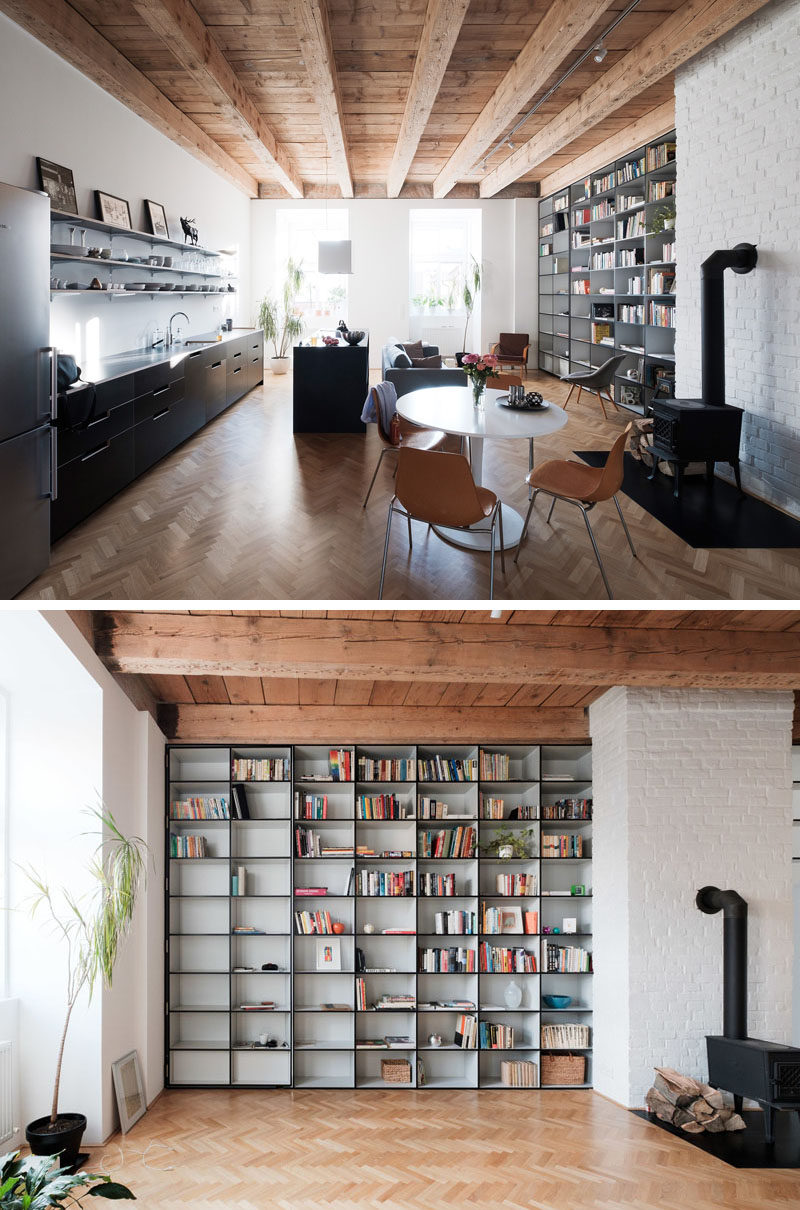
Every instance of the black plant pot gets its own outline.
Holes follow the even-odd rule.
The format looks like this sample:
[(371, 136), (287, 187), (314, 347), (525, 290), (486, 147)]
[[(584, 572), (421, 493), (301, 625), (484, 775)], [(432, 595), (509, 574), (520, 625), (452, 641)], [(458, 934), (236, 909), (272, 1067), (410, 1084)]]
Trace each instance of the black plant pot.
[(26, 1139), (33, 1155), (52, 1155), (60, 1152), (60, 1166), (69, 1168), (78, 1157), (82, 1137), (86, 1128), (87, 1118), (81, 1114), (59, 1113), (57, 1117), (55, 1126), (51, 1128), (49, 1115), (34, 1120), (26, 1128)]
[(457, 352), (455, 355), (458, 367), (461, 368), (463, 364), (463, 358), (468, 355), (468, 351), (463, 351), (461, 352)]

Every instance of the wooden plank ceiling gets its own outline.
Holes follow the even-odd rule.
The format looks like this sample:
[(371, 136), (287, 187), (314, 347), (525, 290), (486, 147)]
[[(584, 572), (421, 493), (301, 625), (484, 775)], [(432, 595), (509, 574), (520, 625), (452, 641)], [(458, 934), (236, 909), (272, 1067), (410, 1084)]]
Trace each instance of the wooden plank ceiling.
[[(535, 195), (536, 185), (616, 135), (634, 127), (637, 143), (665, 132), (673, 123), (673, 73), (675, 68), (767, 2), (763, 0), (641, 0), (605, 40), (606, 58), (598, 65), (591, 54), (549, 97), (550, 90), (629, 5), (617, 0), (193, 0), (0, 0), (2, 10), (138, 112), (222, 172), (251, 195), (273, 196), (438, 196), (493, 196), (509, 188)], [(540, 101), (542, 105), (514, 137), (515, 150), (500, 144), (519, 119)]]
[(97, 610), (72, 613), (74, 620), (137, 705), (151, 710), (169, 739), (204, 742), (232, 740), (291, 742), (340, 739), (352, 742), (474, 739), (578, 741), (588, 738), (587, 706), (613, 685), (800, 689), (800, 610), (503, 611), (497, 620), (486, 611), (140, 611)]

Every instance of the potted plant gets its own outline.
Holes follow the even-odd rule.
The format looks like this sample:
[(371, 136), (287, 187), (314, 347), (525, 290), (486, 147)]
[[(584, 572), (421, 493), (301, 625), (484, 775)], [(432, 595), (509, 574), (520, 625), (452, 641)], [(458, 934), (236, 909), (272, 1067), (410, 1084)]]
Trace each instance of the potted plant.
[(38, 1158), (30, 1155), (20, 1160), (20, 1152), (16, 1151), (0, 1157), (0, 1210), (44, 1210), (47, 1206), (80, 1205), (85, 1196), (101, 1197), (115, 1200), (136, 1198), (127, 1186), (112, 1181), (110, 1176), (104, 1174), (72, 1173), (65, 1167), (58, 1167), (49, 1156)]
[(302, 266), (289, 257), (280, 303), (267, 294), (260, 303), (257, 320), (257, 326), (263, 329), (266, 340), (271, 341), (275, 355), (269, 358), (269, 364), (273, 374), (284, 374), (288, 371), (289, 363), (288, 353), (293, 341), (302, 334), (303, 326), (302, 316), (296, 312), (295, 303), (303, 282)]
[(534, 834), (534, 829), (530, 828), (519, 830), (508, 827), (500, 827), (485, 844), (480, 846), (482, 853), (502, 859), (509, 859), (514, 858), (521, 859), (529, 856), (528, 848), (530, 839)]
[(110, 812), (104, 809), (92, 809), (92, 813), (110, 835), (100, 841), (89, 866), (95, 889), (78, 899), (65, 887), (53, 887), (32, 868), (22, 870), (34, 889), (30, 914), (45, 912), (55, 931), (65, 941), (67, 960), (66, 1012), (57, 1056), (50, 1114), (32, 1121), (26, 1128), (26, 1140), (35, 1156), (61, 1154), (66, 1165), (76, 1162), (87, 1117), (77, 1113), (59, 1113), (58, 1102), (65, 1042), (73, 1010), (85, 986), (91, 998), (98, 980), (111, 988), (113, 972), (121, 944), (131, 924), (139, 885), (145, 873), (146, 843), (140, 839), (123, 836)]
[(482, 283), (482, 268), (473, 256), (471, 266), (466, 273), (462, 292), (462, 296), (466, 317), (462, 351), (456, 354), (457, 364), (461, 366), (466, 350), (467, 333), (472, 315)]

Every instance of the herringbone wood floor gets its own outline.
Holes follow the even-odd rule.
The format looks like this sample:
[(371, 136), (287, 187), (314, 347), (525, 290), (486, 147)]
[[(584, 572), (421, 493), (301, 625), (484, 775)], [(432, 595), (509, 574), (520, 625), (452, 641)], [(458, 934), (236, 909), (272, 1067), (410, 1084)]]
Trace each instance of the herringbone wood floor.
[[(360, 507), (380, 449), (374, 426), (362, 435), (292, 435), (291, 376), (266, 382), (59, 542), (53, 550), (51, 567), (20, 596), (29, 599), (204, 599), (371, 600), (376, 597), (394, 459), (386, 457), (367, 509)], [(632, 558), (611, 502), (597, 507), (592, 520), (616, 599), (797, 599), (800, 595), (800, 550), (693, 550), (623, 495), (621, 500), (640, 558)], [(558, 506), (551, 527), (545, 523), (547, 504), (538, 505), (518, 565), (508, 558), (505, 580), (497, 563), (495, 594), (499, 600), (604, 599), (603, 586), (578, 509)], [(453, 549), (415, 522), (411, 557), (403, 523), (393, 526), (385, 599), (485, 599), (488, 594), (488, 558)], [(537, 442), (536, 461), (569, 456), (577, 449), (608, 449), (628, 416), (621, 412), (606, 423), (595, 400), (585, 395), (580, 406), (570, 403), (569, 423), (561, 432)], [(485, 447), (484, 482), (524, 514), (527, 505), (527, 443), (489, 440)], [(548, 397), (562, 403), (566, 391), (556, 379), (530, 375)]]
[[(167, 1091), (125, 1137), (115, 1136), (104, 1149), (93, 1149), (89, 1170), (100, 1165), (132, 1188), (142, 1210), (353, 1210), (458, 1210), (462, 1207), (502, 1210), (775, 1210), (797, 1205), (797, 1174), (793, 1171), (735, 1170), (590, 1092), (253, 1091)], [(145, 1164), (137, 1158), (152, 1141)]]

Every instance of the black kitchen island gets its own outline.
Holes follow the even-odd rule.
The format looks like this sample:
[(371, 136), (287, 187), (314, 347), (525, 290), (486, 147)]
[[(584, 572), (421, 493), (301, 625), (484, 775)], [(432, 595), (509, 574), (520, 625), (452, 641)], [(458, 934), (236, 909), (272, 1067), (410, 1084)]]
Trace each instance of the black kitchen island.
[(360, 418), (369, 387), (369, 333), (366, 332), (361, 342), (353, 347), (341, 339), (337, 346), (305, 345), (296, 346), (293, 351), (293, 430), (297, 433), (365, 433), (366, 427)]

